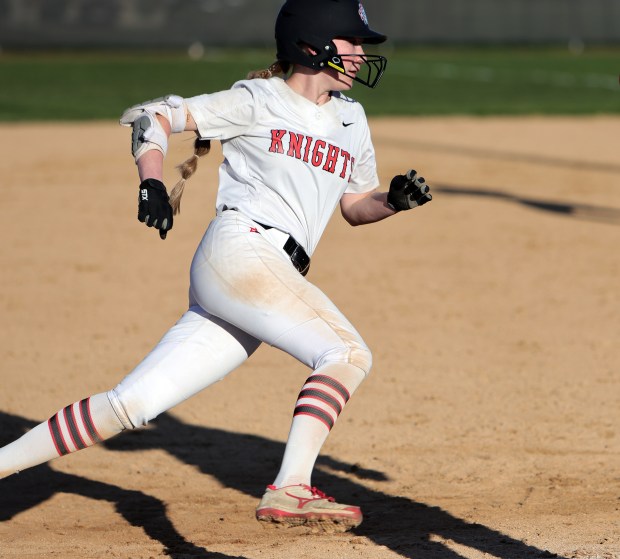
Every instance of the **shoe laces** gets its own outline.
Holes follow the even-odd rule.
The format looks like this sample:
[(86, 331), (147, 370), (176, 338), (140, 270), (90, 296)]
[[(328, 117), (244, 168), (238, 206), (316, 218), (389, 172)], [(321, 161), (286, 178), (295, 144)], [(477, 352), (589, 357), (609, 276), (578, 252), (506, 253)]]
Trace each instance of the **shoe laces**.
[[(309, 491), (312, 495), (320, 498), (325, 499), (331, 502), (335, 502), (334, 498), (330, 496), (327, 496), (324, 492), (320, 491), (317, 487), (313, 486), (312, 487), (304, 484), (300, 484), (300, 486)], [(275, 485), (268, 485), (267, 488), (274, 491), (278, 489)]]
[(312, 495), (325, 499), (331, 502), (333, 502), (336, 500), (332, 497), (328, 496), (317, 488), (313, 486), (314, 487), (309, 487), (307, 488), (311, 491)]

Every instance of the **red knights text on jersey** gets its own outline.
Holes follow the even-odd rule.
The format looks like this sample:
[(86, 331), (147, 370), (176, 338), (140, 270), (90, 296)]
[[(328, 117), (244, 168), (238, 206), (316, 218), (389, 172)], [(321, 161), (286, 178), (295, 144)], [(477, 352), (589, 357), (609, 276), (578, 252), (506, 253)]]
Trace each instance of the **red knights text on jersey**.
[(347, 151), (322, 139), (317, 139), (305, 134), (297, 133), (284, 129), (271, 129), (271, 143), (268, 152), (281, 154), (298, 159), (315, 167), (320, 168), (324, 171), (333, 174), (337, 173), (341, 179), (345, 179), (351, 174), (356, 159)]

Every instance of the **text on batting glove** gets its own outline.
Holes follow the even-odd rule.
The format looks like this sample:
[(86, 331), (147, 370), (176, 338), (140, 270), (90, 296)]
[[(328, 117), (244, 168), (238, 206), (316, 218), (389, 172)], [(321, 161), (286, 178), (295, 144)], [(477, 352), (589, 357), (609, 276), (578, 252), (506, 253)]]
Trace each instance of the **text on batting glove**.
[(150, 178), (143, 180), (139, 187), (138, 206), (138, 220), (144, 223), (149, 227), (153, 227), (159, 230), (161, 239), (165, 239), (168, 231), (173, 228), (173, 211), (169, 201), (169, 197), (164, 185), (161, 181)]

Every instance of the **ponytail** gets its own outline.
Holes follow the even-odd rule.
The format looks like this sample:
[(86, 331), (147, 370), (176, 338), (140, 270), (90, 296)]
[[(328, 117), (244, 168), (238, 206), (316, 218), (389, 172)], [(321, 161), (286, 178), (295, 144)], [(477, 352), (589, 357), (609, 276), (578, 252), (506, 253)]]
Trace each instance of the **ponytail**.
[(202, 139), (198, 136), (194, 142), (194, 151), (193, 155), (177, 167), (181, 173), (181, 178), (173, 188), (171, 192), (169, 201), (175, 215), (180, 212), (180, 202), (184, 189), (186, 181), (196, 172), (199, 158), (209, 153), (211, 146), (211, 141)]
[(260, 70), (255, 70), (248, 73), (246, 79), (268, 79), (276, 75), (283, 75), (287, 73), (290, 67), (290, 63), (281, 60), (277, 60), (272, 64), (268, 68)]

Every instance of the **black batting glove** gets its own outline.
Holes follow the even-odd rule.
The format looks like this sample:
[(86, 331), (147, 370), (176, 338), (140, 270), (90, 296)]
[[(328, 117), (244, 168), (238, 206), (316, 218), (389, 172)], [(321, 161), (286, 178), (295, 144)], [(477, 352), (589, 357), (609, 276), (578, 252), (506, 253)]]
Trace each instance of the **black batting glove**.
[(389, 206), (396, 211), (402, 211), (411, 209), (424, 204), (432, 200), (432, 196), (429, 191), (429, 186), (425, 183), (425, 179), (417, 174), (416, 170), (410, 170), (404, 175), (398, 175), (393, 178), (390, 184), (387, 201)]
[(162, 240), (166, 238), (167, 232), (173, 227), (173, 210), (169, 203), (169, 197), (164, 185), (161, 181), (150, 178), (145, 180), (140, 184), (138, 201), (138, 220), (144, 223), (149, 227), (153, 227), (159, 230), (160, 237)]

